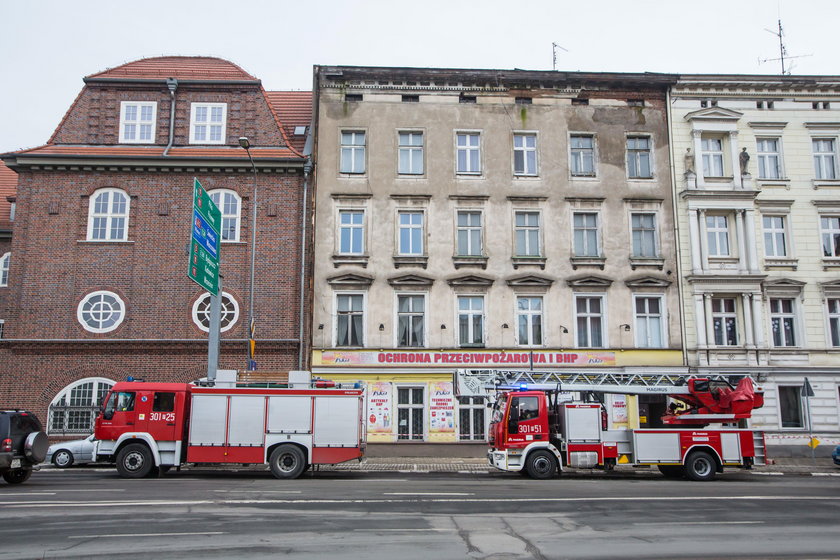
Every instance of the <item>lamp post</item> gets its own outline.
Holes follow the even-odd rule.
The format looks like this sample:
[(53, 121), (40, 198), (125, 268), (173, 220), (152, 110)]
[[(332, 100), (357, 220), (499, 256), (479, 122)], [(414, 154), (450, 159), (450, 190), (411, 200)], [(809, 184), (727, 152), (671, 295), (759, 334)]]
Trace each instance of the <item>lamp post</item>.
[(256, 365), (254, 358), (254, 335), (255, 329), (254, 306), (254, 293), (255, 291), (254, 282), (256, 239), (257, 205), (257, 170), (253, 159), (250, 152), (250, 143), (248, 138), (243, 136), (239, 138), (239, 144), (246, 151), (253, 170), (253, 184), (252, 207), (251, 212), (252, 216), (251, 231), (249, 297), (249, 313), (248, 332), (249, 338), (247, 352), (248, 358), (247, 369), (250, 371), (254, 370)]

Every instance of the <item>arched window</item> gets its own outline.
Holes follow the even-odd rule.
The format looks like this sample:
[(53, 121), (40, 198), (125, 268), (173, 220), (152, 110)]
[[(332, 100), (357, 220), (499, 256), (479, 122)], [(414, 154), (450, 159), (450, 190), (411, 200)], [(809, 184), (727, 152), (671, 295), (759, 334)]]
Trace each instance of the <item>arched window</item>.
[(0, 287), (4, 287), (8, 286), (8, 280), (10, 263), (11, 253), (7, 251), (0, 259)]
[(226, 189), (217, 189), (209, 192), (209, 196), (220, 210), (222, 218), (221, 231), (221, 241), (227, 241), (231, 242), (239, 240), (240, 230), (241, 198), (236, 192)]
[[(239, 313), (239, 309), (238, 304), (231, 294), (223, 291), (221, 302), (221, 332), (225, 332), (234, 326), (238, 319)], [(209, 332), (211, 294), (207, 293), (198, 298), (193, 305), (192, 313), (194, 322), (203, 332)]]
[(118, 327), (125, 318), (125, 303), (117, 294), (107, 291), (95, 291), (85, 296), (79, 304), (77, 310), (77, 317), (82, 326), (87, 330), (94, 333), (104, 333), (112, 331)]
[(128, 237), (128, 224), (130, 199), (123, 190), (112, 188), (106, 188), (95, 191), (90, 199), (89, 210), (87, 239), (95, 241), (125, 241)]
[(89, 434), (93, 431), (96, 414), (105, 395), (116, 382), (109, 379), (98, 377), (91, 377), (74, 382), (67, 386), (54, 398), (49, 407), (49, 417), (47, 425), (47, 430), (50, 435)]

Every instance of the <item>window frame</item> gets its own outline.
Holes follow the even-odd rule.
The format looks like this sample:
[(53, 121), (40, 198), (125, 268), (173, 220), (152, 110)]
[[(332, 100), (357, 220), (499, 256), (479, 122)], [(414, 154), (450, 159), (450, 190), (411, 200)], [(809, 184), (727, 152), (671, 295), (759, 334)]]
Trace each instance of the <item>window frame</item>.
[[(634, 211), (630, 212), (631, 257), (639, 259), (652, 258), (658, 258), (661, 253), (659, 234), (659, 213), (655, 211)], [(634, 224), (634, 218), (637, 216), (648, 216), (652, 217), (653, 221), (652, 229), (646, 227), (642, 223), (638, 229)], [(653, 254), (644, 254), (644, 236), (648, 231), (652, 237), (652, 250)], [(642, 251), (637, 251), (636, 242), (636, 232), (639, 231), (642, 238), (640, 241)]]
[[(242, 197), (235, 191), (231, 189), (220, 188), (208, 191), (207, 193), (219, 209), (221, 213), (221, 222), (220, 243), (231, 243), (240, 241), (242, 218)], [(236, 203), (237, 209), (235, 216), (226, 212), (226, 204), (225, 197), (232, 196)], [(225, 220), (234, 220), (234, 238), (225, 238), (226, 229), (224, 228)], [(213, 197), (218, 194), (219, 201), (217, 202)]]
[[(86, 241), (115, 243), (128, 241), (128, 236), (130, 220), (131, 202), (131, 198), (125, 190), (114, 187), (107, 187), (98, 189), (91, 194), (88, 201), (88, 213)], [(94, 231), (100, 228), (94, 228), (97, 219), (105, 219), (105, 238), (94, 238)], [(121, 213), (113, 211), (115, 193), (124, 197), (125, 210)], [(97, 199), (103, 195), (108, 195), (107, 208), (106, 212), (102, 213), (96, 211)], [(114, 221), (118, 219), (123, 219), (122, 232), (122, 236), (118, 238), (112, 238), (111, 235), (114, 229)]]
[[(813, 136), (811, 139), (813, 160), (814, 178), (819, 181), (824, 180), (829, 181), (838, 179), (838, 146), (837, 137), (831, 136)], [(821, 142), (830, 142), (831, 151), (817, 151), (817, 144)], [(830, 165), (825, 164), (825, 160), (830, 160)], [(827, 174), (831, 176), (824, 176)]]
[[(779, 136), (756, 136), (756, 143), (757, 162), (758, 172), (758, 179), (771, 181), (778, 180), (783, 180), (785, 176), (783, 154), (782, 138)], [(762, 143), (767, 142), (776, 142), (776, 151), (762, 151)], [(775, 160), (775, 172), (776, 176), (771, 176), (766, 173), (768, 162)]]
[[(190, 109), (190, 124), (189, 143), (200, 145), (223, 145), (227, 143), (227, 125), (228, 104), (223, 102), (192, 102)], [(222, 109), (219, 140), (212, 140), (211, 127), (216, 125), (210, 123), (216, 123), (212, 119), (212, 110), (219, 107)], [(206, 138), (202, 140), (197, 139), (196, 130), (198, 126), (207, 126)], [(207, 112), (208, 120), (200, 121), (197, 120), (197, 111), (201, 108), (206, 108)]]
[[(569, 152), (568, 155), (570, 177), (577, 179), (593, 179), (598, 177), (598, 158), (597, 139), (595, 133), (577, 132), (570, 132), (568, 139)], [(584, 154), (588, 152), (591, 158), (591, 172), (584, 170), (575, 171), (575, 166), (580, 166), (585, 167), (585, 161)], [(591, 140), (591, 147), (573, 147), (574, 139), (583, 139), (585, 138)]]
[[(607, 319), (606, 294), (580, 293), (573, 294), (574, 312), (575, 319), (574, 324), (575, 333), (574, 334), (576, 348), (609, 348), (608, 338)], [(588, 310), (582, 314), (578, 311), (578, 300), (600, 300), (600, 312), (594, 313)], [(600, 333), (601, 341), (600, 345), (595, 345), (592, 341), (594, 332), (591, 322), (592, 318), (600, 318)], [(586, 323), (586, 329), (585, 329), (587, 341), (584, 345), (581, 342), (581, 329), (579, 324), (582, 317)]]
[[(538, 152), (539, 142), (538, 133), (534, 131), (515, 131), (512, 138), (513, 156), (513, 175), (516, 177), (539, 177), (539, 150)], [(522, 164), (522, 169), (517, 171), (517, 154), (521, 152)], [(533, 154), (533, 170), (529, 170), (529, 154)], [(533, 147), (526, 146), (528, 138), (533, 138)], [(523, 139), (523, 145), (518, 147), (516, 145), (519, 138)]]
[[(338, 146), (339, 144), (338, 171), (341, 176), (364, 176), (367, 171), (367, 152), (368, 134), (366, 129), (350, 128), (346, 129), (339, 129)], [(357, 154), (361, 152), (361, 169), (356, 169)], [(349, 164), (350, 162), (349, 170), (345, 170), (345, 154), (349, 154)], [(350, 135), (351, 143), (344, 144), (344, 138), (346, 134)], [(362, 143), (355, 143), (357, 135), (361, 136)]]
[[(120, 114), (118, 140), (118, 144), (154, 144), (156, 140), (157, 102), (153, 101), (121, 101), (120, 106)], [(131, 121), (127, 121), (126, 114), (128, 106), (135, 106), (137, 110), (137, 118)], [(143, 107), (151, 107), (152, 116), (151, 121), (146, 122), (141, 119)], [(150, 127), (150, 134), (148, 139), (141, 139), (141, 126), (147, 123)], [(135, 138), (125, 139), (125, 130), (128, 125), (135, 126)]]
[[(394, 322), (395, 348), (424, 348), (428, 347), (428, 294), (425, 292), (397, 292), (395, 295)], [(422, 340), (417, 344), (408, 344), (404, 345), (400, 344), (400, 322), (402, 317), (406, 317), (410, 319), (419, 316), (422, 318), (422, 327), (421, 332)], [(400, 300), (403, 298), (414, 298), (417, 297), (422, 297), (422, 312), (412, 309), (405, 312), (400, 311)], [(413, 338), (411, 335), (410, 320), (409, 327), (409, 339)]]
[[(514, 227), (513, 251), (514, 257), (543, 257), (542, 227), (542, 213), (540, 210), (526, 209), (518, 209), (514, 211), (514, 219), (513, 223)], [(532, 234), (536, 234), (536, 252), (529, 252), (531, 244), (531, 239), (534, 235)], [(526, 251), (519, 253), (519, 240), (520, 234), (522, 234)], [(527, 223), (527, 216), (535, 215), (538, 223), (534, 226)], [(525, 225), (518, 225), (517, 220), (520, 215), (524, 216)]]
[[(458, 417), (458, 441), (486, 441), (487, 437), (488, 422), (487, 405), (487, 397), (475, 396), (462, 396), (456, 398)], [(468, 433), (465, 433), (465, 429), (463, 418), (465, 412), (468, 419)], [(476, 429), (477, 420), (476, 416), (480, 416), (481, 428), (481, 433), (479, 434)]]
[[(634, 341), (636, 348), (667, 348), (668, 344), (667, 321), (667, 309), (665, 306), (665, 294), (648, 294), (633, 294)], [(640, 300), (654, 300), (658, 300), (659, 310), (657, 314), (650, 313), (646, 304), (645, 313), (639, 314), (637, 302)], [(659, 339), (657, 344), (650, 344), (651, 340), (648, 317), (656, 317), (659, 323)], [(645, 330), (639, 328), (639, 319), (645, 320)], [(647, 333), (646, 339), (645, 343), (640, 343), (640, 338), (643, 333)]]
[[(366, 344), (367, 318), (367, 296), (366, 292), (360, 291), (338, 291), (334, 293), (333, 303), (334, 307), (334, 316), (333, 323), (335, 327), (333, 330), (333, 345), (337, 348), (364, 348)], [(360, 345), (346, 344), (340, 344), (339, 335), (340, 320), (342, 316), (350, 317), (361, 316), (361, 332), (359, 335), (360, 341)], [(358, 312), (352, 309), (343, 314), (339, 309), (339, 297), (361, 297), (361, 310)], [(351, 339), (350, 334), (353, 321), (348, 321), (348, 343)]]
[[(425, 136), (424, 131), (420, 130), (401, 129), (397, 131), (397, 174), (401, 176), (417, 177), (425, 175)], [(420, 144), (402, 144), (403, 135), (407, 135), (410, 139), (418, 135), (420, 138)], [(409, 170), (403, 170), (403, 152), (408, 153), (409, 166)], [(419, 152), (419, 171), (413, 171), (413, 165)]]
[(3, 254), (0, 258), (0, 287), (8, 287), (8, 283), (10, 271), (11, 255), (11, 251), (10, 251)]
[[(49, 404), (47, 417), (44, 429), (48, 435), (90, 434), (93, 430), (96, 415), (104, 398), (117, 382), (103, 377), (87, 377), (70, 383), (59, 391)], [(56, 412), (65, 413), (74, 409), (89, 410), (91, 417), (89, 428), (83, 429), (67, 429), (68, 418), (66, 414), (61, 422), (65, 429), (57, 430), (53, 428)], [(69, 399), (73, 390), (88, 383), (92, 383), (91, 394), (91, 403), (87, 405), (79, 404), (73, 405)], [(59, 401), (64, 401), (68, 404), (58, 405)], [(104, 390), (101, 386), (105, 386)]]
[[(785, 259), (790, 258), (790, 249), (788, 225), (788, 214), (767, 214), (762, 214), (762, 233), (764, 248), (764, 257), (771, 259)], [(781, 227), (768, 226), (766, 222), (769, 218), (770, 221), (777, 220), (781, 220)], [(778, 250), (779, 248), (778, 237), (781, 236), (781, 255)], [(772, 247), (773, 254), (769, 253)], [(768, 244), (768, 235), (770, 241)]]
[[(426, 256), (426, 212), (423, 210), (405, 209), (397, 210), (396, 252), (397, 256), (403, 257), (407, 256), (409, 257)], [(419, 230), (419, 240), (420, 246), (419, 251), (403, 251), (402, 240), (402, 233), (404, 229), (410, 231)], [(401, 219), (403, 215), (419, 215), (421, 219), (419, 227), (413, 224), (407, 224), (405, 228)], [(410, 235), (410, 245), (413, 244), (413, 236)]]
[[(722, 296), (720, 297), (712, 297), (710, 302), (713, 339), (712, 344), (717, 347), (737, 347), (742, 345), (741, 340), (738, 297)], [(727, 344), (728, 337), (726, 327), (729, 323), (730, 319), (732, 322), (735, 338), (733, 344)], [(714, 323), (716, 318), (722, 320), (721, 327), (721, 343), (718, 342), (717, 331)], [(731, 301), (733, 304), (733, 311), (726, 310), (725, 301)], [(721, 310), (716, 312), (715, 307), (715, 301), (721, 302)]]
[[(727, 143), (725, 136), (718, 134), (701, 134), (701, 162), (704, 178), (718, 179), (727, 177), (727, 160), (725, 156)], [(713, 141), (720, 142), (720, 150), (707, 149), (708, 143)], [(719, 163), (720, 167), (720, 174), (711, 174), (712, 163)]]
[[(626, 161), (626, 168), (627, 178), (631, 180), (647, 180), (654, 179), (654, 162), (653, 139), (651, 135), (645, 134), (627, 134), (625, 139)], [(641, 168), (640, 159), (644, 154), (647, 154), (648, 175), (638, 174), (634, 176), (631, 172), (631, 159), (636, 162), (634, 166), (637, 170)], [(641, 140), (643, 139), (647, 141), (647, 149), (642, 149), (630, 146), (631, 140)]]
[[(209, 332), (210, 312), (210, 299), (212, 294), (206, 292), (198, 296), (191, 307), (191, 315), (193, 324), (203, 332)], [(225, 325), (221, 326), (220, 332), (226, 332), (233, 328), (239, 322), (240, 314), (240, 308), (239, 303), (235, 297), (227, 291), (222, 291), (222, 297), (227, 299), (232, 305), (233, 319)], [(203, 315), (205, 312), (208, 320), (208, 325), (204, 326), (199, 316), (199, 308), (206, 303), (207, 307), (206, 311), (200, 311)], [(224, 305), (224, 299), (222, 299), (222, 320), (227, 310)]]
[[(358, 256), (366, 254), (366, 249), (367, 213), (365, 208), (347, 207), (342, 207), (337, 209), (336, 230), (336, 254), (341, 255), (349, 255)], [(342, 216), (346, 214), (361, 214), (362, 218), (361, 224), (356, 224), (352, 223), (346, 224), (342, 223)], [(350, 245), (349, 250), (344, 250), (343, 243), (345, 230), (350, 233)], [(353, 241), (355, 240), (357, 234), (359, 236), (360, 248), (358, 252), (352, 250)]]
[[(800, 335), (797, 298), (787, 297), (770, 297), (768, 303), (768, 316), (770, 320), (771, 342), (773, 348), (791, 348), (799, 347), (803, 346)], [(788, 340), (788, 336), (785, 329), (780, 329), (779, 325), (789, 325), (789, 335), (792, 340)], [(785, 311), (783, 307), (784, 302), (789, 302), (790, 306), (790, 311)], [(778, 309), (774, 309), (776, 303), (783, 305)]]
[(840, 348), (840, 296), (835, 297), (825, 297), (826, 326), (827, 342), (826, 346), (830, 348)]
[[(572, 211), (572, 219), (571, 223), (572, 231), (571, 240), (572, 244), (571, 251), (573, 257), (580, 258), (594, 258), (603, 256), (601, 248), (602, 239), (600, 211), (596, 210), (578, 210), (576, 209)], [(595, 216), (595, 224), (594, 228), (588, 226), (584, 223), (582, 227), (578, 228), (575, 221), (577, 215), (586, 216)], [(590, 236), (586, 234), (594, 230), (595, 234), (594, 249), (594, 253), (590, 252), (590, 244), (588, 240)], [(582, 232), (583, 248), (583, 252), (578, 252), (577, 247), (578, 231)]]
[[(394, 383), (394, 406), (396, 413), (396, 440), (423, 441), (427, 439), (428, 432), (427, 411), (426, 404), (428, 401), (428, 386), (415, 383)], [(400, 412), (403, 408), (409, 410), (408, 417), (408, 437), (401, 437), (400, 430)], [(418, 412), (422, 423), (422, 433), (417, 434), (413, 433), (412, 419)], [(399, 393), (400, 389), (409, 389), (409, 403), (399, 403)], [(414, 390), (421, 390), (423, 395), (421, 404), (413, 402)]]
[[(455, 174), (459, 176), (481, 176), (483, 172), (482, 151), (482, 132), (477, 130), (455, 130)], [(459, 141), (459, 136), (463, 136), (468, 140), (471, 138), (477, 138), (477, 145), (473, 146), (468, 143), (462, 146)], [(477, 152), (477, 169), (472, 169), (470, 153)], [(460, 169), (460, 154), (463, 150), (465, 154), (465, 169)]]
[[(467, 209), (461, 208), (455, 210), (455, 255), (458, 257), (477, 257), (484, 256), (484, 212), (479, 209)], [(461, 215), (472, 216), (478, 215), (479, 222), (478, 226), (470, 224), (462, 225), (459, 223)], [(466, 235), (467, 252), (461, 252), (461, 241), (462, 233)], [(472, 240), (476, 231), (478, 232), (478, 251), (476, 252), (472, 246), (473, 244)]]
[[(84, 330), (96, 334), (102, 334), (111, 332), (117, 329), (125, 320), (127, 313), (127, 308), (125, 302), (117, 293), (106, 290), (96, 290), (87, 293), (82, 297), (77, 306), (77, 320)], [(119, 308), (119, 316), (112, 325), (105, 327), (96, 327), (91, 325), (84, 317), (85, 313), (93, 313), (92, 309), (84, 310), (85, 305), (95, 297), (104, 297), (106, 296), (114, 299)]]
[[(532, 348), (545, 346), (546, 335), (545, 320), (545, 299), (543, 295), (529, 294), (515, 294), (514, 310), (516, 321), (515, 339), (517, 346)], [(527, 335), (527, 340), (523, 341), (520, 332), (524, 318)], [(529, 305), (527, 309), (522, 309), (520, 305), (520, 300), (529, 300)], [(539, 309), (534, 309), (531, 305), (530, 301), (539, 301)], [(535, 327), (539, 327), (539, 340), (536, 340), (535, 331)], [(535, 325), (534, 319), (539, 319), (539, 324)]]
[[(779, 428), (783, 430), (799, 431), (803, 431), (807, 429), (807, 419), (805, 415), (805, 408), (801, 394), (801, 392), (803, 385), (799, 385), (787, 383), (782, 383), (777, 385), (778, 411)], [(798, 403), (798, 414), (801, 426), (784, 426), (782, 406), (783, 400), (781, 390), (784, 389), (794, 389), (799, 398)]]
[[(481, 348), (485, 347), (486, 341), (486, 298), (484, 294), (456, 294), (456, 318), (458, 346), (464, 348)], [(480, 301), (480, 310), (471, 309), (461, 309), (461, 300)], [(462, 317), (466, 317), (467, 333), (467, 337), (472, 341), (466, 342), (462, 339), (461, 321)], [(475, 326), (474, 321), (477, 317), (480, 323), (479, 341), (475, 341)]]
[[(707, 214), (705, 215), (706, 225), (705, 223), (706, 236), (706, 246), (708, 257), (713, 259), (716, 258), (724, 259), (733, 257), (732, 252), (732, 242), (731, 223), (730, 216), (725, 214)], [(709, 220), (716, 220), (723, 219), (726, 227), (721, 227), (715, 223), (710, 227)], [(720, 253), (722, 236), (726, 243), (726, 253)], [(714, 247), (716, 251), (712, 252), (712, 239), (715, 239)]]
[[(823, 259), (831, 259), (840, 258), (840, 215), (824, 214), (820, 214), (819, 217), (820, 222), (819, 226), (820, 238), (820, 244)], [(826, 241), (833, 241), (833, 254), (826, 254)], [(828, 228), (823, 227), (824, 220), (831, 220), (836, 221), (836, 225), (829, 224)]]

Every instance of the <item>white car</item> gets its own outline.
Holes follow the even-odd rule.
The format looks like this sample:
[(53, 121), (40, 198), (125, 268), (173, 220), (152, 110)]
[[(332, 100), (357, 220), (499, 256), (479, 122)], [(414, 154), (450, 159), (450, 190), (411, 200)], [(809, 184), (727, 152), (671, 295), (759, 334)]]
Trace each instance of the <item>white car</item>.
[(93, 455), (95, 438), (92, 434), (86, 438), (78, 440), (66, 441), (51, 445), (48, 449), (45, 461), (53, 463), (57, 468), (67, 468), (73, 465), (77, 465), (89, 463), (93, 461)]

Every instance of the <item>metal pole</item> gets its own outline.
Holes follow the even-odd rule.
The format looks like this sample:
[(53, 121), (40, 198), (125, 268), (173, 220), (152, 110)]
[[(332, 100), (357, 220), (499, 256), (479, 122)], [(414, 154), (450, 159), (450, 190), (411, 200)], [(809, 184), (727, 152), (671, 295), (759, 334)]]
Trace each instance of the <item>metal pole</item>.
[(219, 360), (220, 340), (221, 302), (223, 291), (222, 280), (222, 276), (219, 274), (218, 285), (218, 291), (216, 295), (211, 294), (208, 348), (208, 370), (207, 377), (209, 382), (214, 382), (217, 373)]
[(255, 369), (255, 361), (251, 353), (251, 340), (253, 339), (255, 327), (254, 308), (254, 296), (255, 288), (254, 284), (255, 268), (256, 238), (257, 210), (257, 170), (253, 159), (250, 153), (250, 147), (245, 147), (246, 152), (252, 166), (253, 174), (252, 216), (251, 233), (250, 268), (249, 293), (249, 316), (248, 329), (249, 338), (247, 350), (248, 359), (247, 362), (247, 368), (250, 372)]

